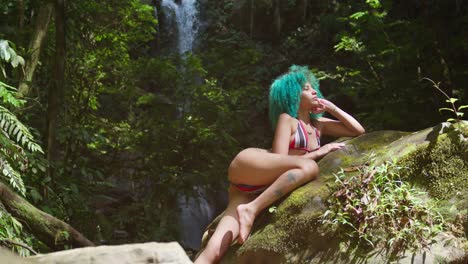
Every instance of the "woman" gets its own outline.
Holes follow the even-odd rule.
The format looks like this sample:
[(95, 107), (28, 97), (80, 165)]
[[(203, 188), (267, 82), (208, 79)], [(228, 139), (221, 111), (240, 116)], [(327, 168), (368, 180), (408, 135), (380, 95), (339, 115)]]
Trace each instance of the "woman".
[[(346, 136), (357, 136), (364, 133), (364, 129), (357, 120), (326, 99), (321, 96), (317, 79), (306, 67), (292, 66), (288, 72), (275, 80), (270, 89), (270, 120), (275, 130), (273, 145), (271, 150), (252, 148), (241, 151), (230, 164), (228, 174), (231, 184), (229, 188), (229, 204), (215, 231), (204, 250), (194, 263), (215, 263), (219, 261), (235, 239), (241, 244), (245, 242), (248, 237), (255, 218), (262, 210), (288, 193), (318, 176), (319, 170), (315, 160), (331, 152), (344, 147), (344, 143), (331, 143), (320, 147), (320, 135), (328, 135), (337, 137)], [(322, 117), (323, 112), (327, 112), (339, 120), (334, 120)]]

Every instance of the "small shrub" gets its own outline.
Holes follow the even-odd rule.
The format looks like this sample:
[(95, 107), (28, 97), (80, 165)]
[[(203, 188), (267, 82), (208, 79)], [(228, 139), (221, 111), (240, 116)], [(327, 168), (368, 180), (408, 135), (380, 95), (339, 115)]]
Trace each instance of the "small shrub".
[(431, 238), (442, 230), (443, 220), (441, 216), (432, 212), (424, 198), (424, 193), (413, 188), (407, 183), (400, 179), (400, 167), (391, 162), (387, 162), (378, 166), (372, 165), (362, 165), (354, 168), (342, 169), (339, 173), (335, 174), (337, 186), (328, 201), (330, 207), (321, 218), (326, 230), (332, 231), (358, 239), (357, 245), (368, 245), (386, 250), (390, 254), (395, 256), (409, 249), (413, 251), (426, 247), (431, 243)]

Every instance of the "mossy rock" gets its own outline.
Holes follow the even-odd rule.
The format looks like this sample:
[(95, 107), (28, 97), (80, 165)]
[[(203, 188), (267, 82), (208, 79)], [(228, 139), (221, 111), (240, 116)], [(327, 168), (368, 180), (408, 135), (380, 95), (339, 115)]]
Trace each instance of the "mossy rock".
[[(340, 169), (359, 165), (369, 161), (371, 152), (377, 162), (394, 161), (405, 166), (405, 179), (415, 184), (428, 192), (430, 197), (438, 198), (442, 214), (449, 219), (454, 220), (461, 217), (466, 229), (467, 210), (468, 158), (468, 122), (464, 122), (456, 126), (446, 123), (414, 133), (395, 131), (379, 131), (367, 134), (351, 139), (339, 139), (347, 143), (345, 148), (329, 154), (319, 161), (320, 177), (296, 190), (287, 197), (276, 204), (277, 208), (274, 213), (265, 212), (259, 216), (254, 225), (251, 236), (244, 245), (231, 247), (221, 263), (226, 263), (257, 263), (350, 263), (359, 262), (376, 263), (389, 262), (385, 252), (372, 249), (354, 251), (341, 239), (323, 233), (318, 220), (327, 208), (325, 202), (331, 193), (330, 186), (334, 184), (335, 175)], [(424, 251), (410, 255), (400, 254), (399, 263), (412, 263), (420, 259), (430, 263), (444, 262), (465, 263), (468, 258), (466, 239), (466, 233), (459, 239), (449, 232), (445, 232), (436, 237), (437, 242)], [(216, 227), (217, 219), (207, 228), (212, 231)]]

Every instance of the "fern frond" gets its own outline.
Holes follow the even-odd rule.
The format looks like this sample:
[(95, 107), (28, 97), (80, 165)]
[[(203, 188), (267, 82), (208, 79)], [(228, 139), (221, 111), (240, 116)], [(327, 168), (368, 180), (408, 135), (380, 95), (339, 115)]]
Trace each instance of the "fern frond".
[(10, 164), (4, 157), (0, 156), (0, 165), (1, 175), (3, 175), (8, 181), (11, 187), (19, 192), (24, 196), (26, 192), (25, 186), (21, 176)]
[(14, 164), (18, 164), (20, 168), (19, 169), (19, 170), (23, 170), (24, 164), (27, 164), (28, 162), (26, 154), (23, 148), (10, 139), (8, 137), (4, 131), (1, 131), (0, 136), (0, 156), (3, 156), (9, 163)]
[(21, 123), (14, 114), (12, 114), (9, 110), (2, 106), (0, 106), (0, 128), (4, 133), (7, 137), (16, 142), (27, 149), (32, 152), (37, 152), (44, 153), (40, 145), (36, 144), (32, 135), (29, 131), (26, 126)]

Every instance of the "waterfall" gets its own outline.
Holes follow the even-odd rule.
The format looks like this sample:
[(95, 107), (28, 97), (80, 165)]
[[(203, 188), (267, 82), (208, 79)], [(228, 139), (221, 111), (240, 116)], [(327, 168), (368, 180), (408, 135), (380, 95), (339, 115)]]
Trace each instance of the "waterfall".
[(171, 0), (162, 0), (161, 5), (168, 20), (175, 19), (176, 24), (177, 28), (178, 46), (178, 50), (179, 54), (184, 54), (184, 53), (192, 51), (194, 42), (199, 29), (198, 12), (196, 6), (196, 0), (183, 0), (179, 1)]
[(200, 186), (194, 186), (193, 189), (195, 193), (193, 197), (180, 196), (177, 200), (178, 206), (180, 210), (180, 214), (179, 219), (181, 227), (181, 231), (180, 243), (185, 249), (200, 250), (201, 240), (204, 230), (208, 225), (220, 212), (220, 208), (216, 208), (216, 203), (219, 207), (219, 200), (224, 200), (226, 197), (220, 197), (219, 193), (217, 198), (214, 194), (209, 194), (207, 188)]
[[(201, 240), (204, 230), (214, 217), (222, 211), (227, 203), (227, 195), (225, 191), (214, 191), (202, 185), (197, 185), (193, 187), (193, 195), (180, 195), (177, 199), (177, 206), (179, 211), (177, 220), (180, 227), (180, 244), (186, 249), (198, 250), (201, 244)], [(176, 46), (172, 40), (176, 40), (177, 46), (177, 52), (183, 57), (185, 53), (193, 51), (193, 46), (200, 28), (199, 14), (196, 0), (161, 0), (161, 8), (164, 18), (164, 31), (170, 47)], [(191, 98), (187, 97), (179, 106), (180, 112), (185, 111), (190, 108)], [(200, 82), (197, 76), (192, 76), (194, 82)], [(180, 67), (180, 71), (184, 71), (184, 67)]]

